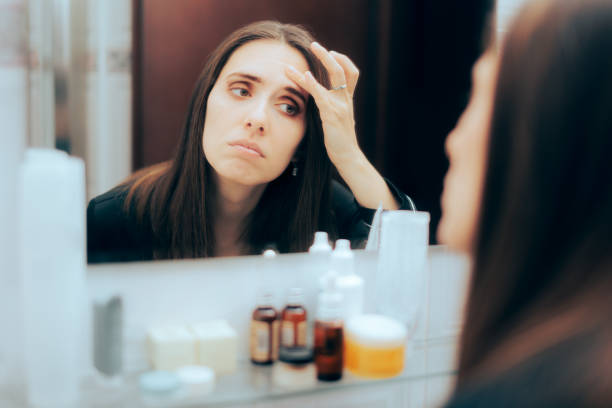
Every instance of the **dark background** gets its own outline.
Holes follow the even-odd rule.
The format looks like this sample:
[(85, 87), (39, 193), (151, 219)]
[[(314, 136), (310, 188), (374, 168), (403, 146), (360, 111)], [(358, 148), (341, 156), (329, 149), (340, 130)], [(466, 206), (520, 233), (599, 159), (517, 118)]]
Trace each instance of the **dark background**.
[(193, 86), (209, 54), (233, 30), (253, 21), (268, 19), (304, 25), (326, 48), (347, 54), (360, 69), (361, 73), (355, 96), (355, 114), (360, 145), (377, 169), (413, 198), (418, 209), (431, 213), (430, 241), (435, 244), (435, 230), (440, 217), (440, 196), (444, 177), (448, 164), (444, 151), (444, 141), (469, 99), (471, 67), (482, 49), (482, 36), (486, 17), (492, 8), (492, 0), (437, 1), (433, 0), (182, 0), (133, 0), (134, 4), (134, 170), (172, 158)]

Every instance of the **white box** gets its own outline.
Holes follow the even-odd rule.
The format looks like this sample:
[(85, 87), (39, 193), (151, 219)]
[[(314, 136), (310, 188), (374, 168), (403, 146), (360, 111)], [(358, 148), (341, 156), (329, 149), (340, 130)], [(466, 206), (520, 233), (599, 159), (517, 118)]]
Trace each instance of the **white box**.
[(196, 364), (196, 340), (194, 334), (186, 328), (181, 326), (169, 326), (150, 329), (148, 337), (150, 361), (154, 369), (161, 370), (173, 370), (180, 367)]
[(190, 327), (196, 339), (197, 347), (197, 361), (199, 365), (207, 366), (213, 369), (217, 375), (232, 373), (236, 370), (238, 346), (237, 341), (237, 332), (224, 320), (213, 320), (213, 321), (195, 324)]

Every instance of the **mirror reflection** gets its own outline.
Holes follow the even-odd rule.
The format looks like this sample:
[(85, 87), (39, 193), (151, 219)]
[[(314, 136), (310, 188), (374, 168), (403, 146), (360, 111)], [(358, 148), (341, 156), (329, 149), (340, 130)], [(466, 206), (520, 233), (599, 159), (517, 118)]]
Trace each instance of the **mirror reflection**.
[[(360, 149), (355, 132), (352, 99), (359, 73), (358, 69), (346, 55), (324, 49), (304, 28), (269, 21), (251, 23), (230, 34), (210, 56), (195, 85), (176, 155), (169, 161), (144, 169), (116, 188), (91, 200), (88, 209), (88, 252), (90, 262), (247, 255), (261, 253), (266, 246), (272, 246), (283, 252), (308, 250), (316, 231), (326, 231), (332, 239), (341, 238), (357, 243), (366, 241), (372, 209), (379, 205), (384, 209), (412, 209), (409, 199), (381, 177)], [(332, 164), (348, 188), (330, 180)]]
[[(290, 6), (274, 0), (257, 7), (243, 1), (162, 3), (138, 1), (106, 3), (58, 1), (53, 6), (68, 12), (54, 13), (70, 55), (61, 55), (64, 80), (68, 114), (55, 107), (56, 122), (66, 124), (55, 145), (85, 159), (87, 167), (89, 262), (95, 262), (252, 254), (271, 246), (282, 252), (305, 251), (317, 230), (327, 231), (331, 238), (350, 238), (354, 247), (364, 246), (374, 209), (415, 208), (430, 212), (432, 231), (439, 220), (439, 198), (446, 162), (442, 143), (465, 104), (471, 64), (480, 50), (482, 27), (489, 6), (475, 5), (471, 10), (421, 9), (418, 2), (362, 1), (344, 2), (306, 2)], [(284, 38), (250, 38), (222, 55), (223, 42), (254, 21), (278, 21), (295, 26), (301, 45)], [(462, 26), (459, 35), (448, 39), (439, 29), (453, 24)], [(474, 20), (464, 26), (455, 17), (461, 12)], [(255, 56), (266, 63), (253, 63)], [(322, 48), (310, 45), (316, 39)]]

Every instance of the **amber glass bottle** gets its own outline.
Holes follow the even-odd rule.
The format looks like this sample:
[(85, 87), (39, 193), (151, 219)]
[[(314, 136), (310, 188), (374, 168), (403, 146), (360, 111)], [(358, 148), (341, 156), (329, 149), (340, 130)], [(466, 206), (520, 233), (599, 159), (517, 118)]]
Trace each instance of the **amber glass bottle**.
[(285, 348), (306, 347), (307, 343), (307, 312), (303, 305), (303, 291), (299, 288), (291, 288), (289, 294), (286, 307), (283, 310), (281, 315), (280, 342), (280, 346)]
[(276, 360), (278, 355), (279, 321), (279, 315), (273, 305), (273, 296), (270, 294), (263, 294), (258, 299), (257, 306), (253, 312), (250, 328), (250, 352), (251, 360), (254, 364), (263, 365), (267, 365), (271, 364)]
[(318, 379), (324, 381), (335, 381), (341, 379), (343, 370), (344, 358), (343, 353), (344, 341), (342, 314), (342, 295), (336, 290), (336, 277), (332, 275), (325, 278), (325, 290), (319, 295), (317, 315), (315, 322), (315, 336), (314, 340), (315, 362)]
[(324, 381), (335, 381), (341, 379), (343, 368), (343, 327), (341, 320), (327, 322), (315, 321), (315, 363), (317, 371), (317, 379)]

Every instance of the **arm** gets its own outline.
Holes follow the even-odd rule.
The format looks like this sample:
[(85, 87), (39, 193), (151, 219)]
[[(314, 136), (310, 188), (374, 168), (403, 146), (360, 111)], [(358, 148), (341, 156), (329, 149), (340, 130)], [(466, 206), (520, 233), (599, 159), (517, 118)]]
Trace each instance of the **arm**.
[(309, 71), (303, 74), (292, 67), (287, 68), (287, 75), (299, 85), (313, 96), (319, 110), (323, 127), (326, 150), (331, 160), (361, 206), (369, 208), (376, 208), (381, 202), (384, 209), (394, 210), (400, 208), (382, 177), (365, 156), (358, 145), (355, 129), (353, 106), (353, 96), (359, 74), (358, 70), (349, 58), (333, 51), (329, 52), (317, 43), (312, 43), (311, 50), (319, 58), (329, 73), (332, 89), (329, 90), (319, 84)]

